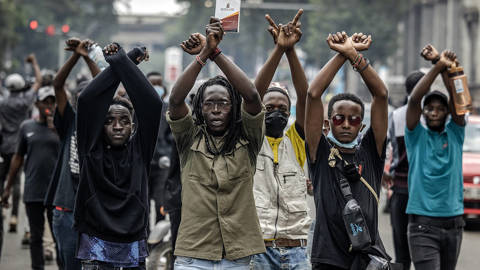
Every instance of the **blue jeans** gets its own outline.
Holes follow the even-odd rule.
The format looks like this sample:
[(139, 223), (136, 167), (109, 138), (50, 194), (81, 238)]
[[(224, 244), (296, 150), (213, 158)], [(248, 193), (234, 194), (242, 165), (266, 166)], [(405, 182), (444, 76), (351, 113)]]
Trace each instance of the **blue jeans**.
[(236, 260), (232, 260), (223, 259), (220, 261), (216, 261), (199, 259), (188, 257), (177, 256), (174, 265), (174, 270), (236, 270), (250, 270), (250, 264), (251, 256), (244, 257)]
[(76, 259), (76, 249), (78, 238), (78, 232), (73, 229), (73, 224), (74, 220), (73, 216), (73, 212), (62, 211), (54, 209), (53, 212), (53, 217), (52, 221), (53, 225), (53, 231), (59, 250), (60, 256), (64, 265), (64, 270), (81, 270), (81, 264), (80, 260)]
[(273, 269), (283, 269), (298, 270), (311, 269), (311, 265), (309, 259), (307, 255), (307, 247), (279, 247), (275, 248), (271, 247), (266, 247), (266, 253), (254, 255), (251, 261), (252, 269), (264, 270)]

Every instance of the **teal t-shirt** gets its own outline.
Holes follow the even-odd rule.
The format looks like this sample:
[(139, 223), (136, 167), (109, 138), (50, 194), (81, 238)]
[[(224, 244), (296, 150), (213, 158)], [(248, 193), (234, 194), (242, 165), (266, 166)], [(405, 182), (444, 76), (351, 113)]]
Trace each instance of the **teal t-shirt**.
[(453, 121), (449, 121), (441, 133), (435, 132), (425, 127), (419, 123), (411, 132), (406, 126), (405, 131), (405, 141), (409, 165), (408, 184), (409, 198), (406, 213), (434, 217), (448, 217), (461, 215), (464, 213), (463, 202), (462, 150), (465, 133), (465, 127), (459, 126)]

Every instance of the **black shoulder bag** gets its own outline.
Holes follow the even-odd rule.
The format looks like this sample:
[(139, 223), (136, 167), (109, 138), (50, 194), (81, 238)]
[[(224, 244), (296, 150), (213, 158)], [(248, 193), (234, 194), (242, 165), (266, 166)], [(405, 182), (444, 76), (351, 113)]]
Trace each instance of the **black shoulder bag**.
[[(340, 155), (338, 149), (332, 147), (328, 161), (330, 167), (335, 168), (334, 174), (338, 181), (340, 189), (346, 202), (343, 212), (343, 219), (347, 234), (351, 243), (350, 251), (356, 251), (366, 253), (370, 260), (366, 269), (369, 270), (379, 270), (400, 269), (402, 268), (393, 267), (387, 259), (372, 254), (368, 254), (368, 250), (373, 246), (372, 241), (364, 215), (360, 206), (357, 201), (353, 198), (350, 186), (348, 181), (344, 175), (344, 170), (343, 163), (345, 162)], [(336, 157), (339, 157), (341, 162), (337, 162)], [(378, 203), (378, 197), (374, 196), (377, 200)], [(376, 195), (373, 190), (372, 194)]]

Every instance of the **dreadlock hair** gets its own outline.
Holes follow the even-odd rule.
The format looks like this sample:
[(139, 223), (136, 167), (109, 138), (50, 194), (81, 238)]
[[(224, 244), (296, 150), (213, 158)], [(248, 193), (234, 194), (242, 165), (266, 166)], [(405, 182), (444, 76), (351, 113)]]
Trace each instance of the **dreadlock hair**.
[[(239, 93), (237, 92), (226, 78), (222, 76), (216, 76), (201, 84), (193, 100), (192, 106), (196, 125), (205, 125), (205, 120), (202, 113), (202, 109), (204, 98), (204, 93), (207, 87), (214, 85), (219, 85), (225, 87), (229, 93), (232, 105), (228, 127), (226, 129), (227, 134), (226, 134), (224, 143), (221, 149), (217, 152), (209, 146), (208, 138), (208, 134), (203, 134), (206, 141), (208, 150), (213, 154), (225, 154), (231, 152), (240, 138), (244, 138), (243, 130), (241, 124), (241, 109), (242, 99)], [(206, 133), (206, 130), (202, 128), (202, 132)]]
[(365, 112), (364, 104), (360, 99), (359, 97), (353, 94), (349, 93), (341, 93), (336, 95), (331, 98), (328, 104), (328, 118), (331, 118), (331, 115), (333, 110), (333, 106), (336, 102), (340, 101), (345, 100), (351, 101), (360, 105), (362, 110), (361, 114), (362, 120), (364, 117), (364, 110)]

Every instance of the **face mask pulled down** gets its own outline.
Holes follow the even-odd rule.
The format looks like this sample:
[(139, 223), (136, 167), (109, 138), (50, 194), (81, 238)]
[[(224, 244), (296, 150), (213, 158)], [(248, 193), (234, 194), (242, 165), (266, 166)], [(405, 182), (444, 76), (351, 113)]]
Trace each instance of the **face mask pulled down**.
[(266, 135), (269, 137), (279, 138), (283, 136), (283, 132), (288, 122), (288, 114), (284, 112), (282, 112), (278, 110), (273, 110), (275, 111), (267, 112), (265, 115)]

